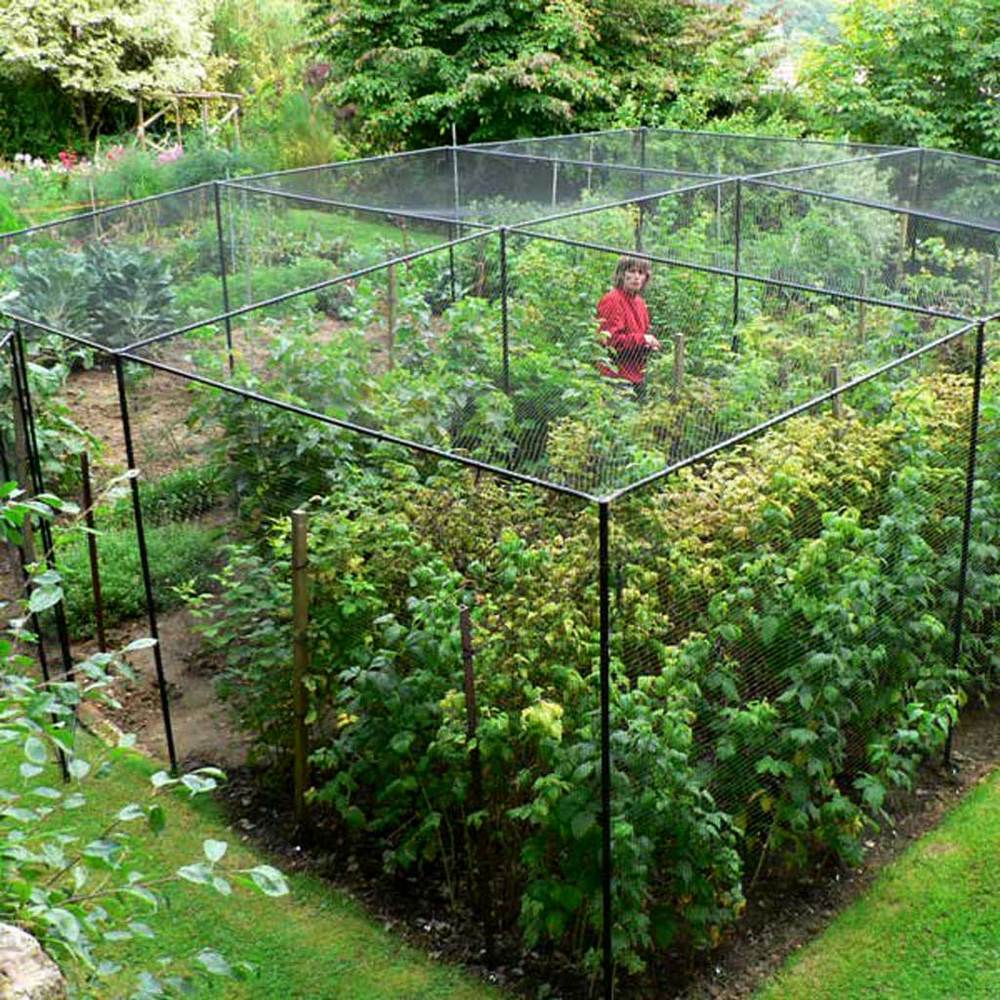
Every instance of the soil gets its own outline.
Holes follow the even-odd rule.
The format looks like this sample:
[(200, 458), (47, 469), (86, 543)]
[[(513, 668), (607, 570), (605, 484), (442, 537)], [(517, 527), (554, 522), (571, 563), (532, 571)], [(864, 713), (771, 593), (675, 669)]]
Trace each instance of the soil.
[[(860, 868), (827, 865), (793, 877), (765, 871), (751, 892), (744, 918), (717, 950), (694, 961), (667, 954), (642, 980), (620, 983), (615, 995), (626, 1000), (746, 1000), (796, 951), (816, 936), (844, 909), (869, 887), (882, 868), (899, 856), (908, 845), (938, 824), (945, 812), (1000, 763), (1000, 702), (966, 711), (955, 731), (950, 765), (938, 759), (924, 763), (912, 792), (899, 795), (892, 805), (894, 817), (866, 841), (866, 857)], [(232, 772), (223, 793), (232, 824), (242, 835), (277, 856), (281, 867), (318, 873), (365, 906), (374, 919), (433, 956), (461, 964), (487, 981), (501, 985), (516, 995), (568, 999), (588, 996), (590, 984), (556, 955), (521, 954), (513, 938), (498, 940), (496, 961), (487, 968), (481, 926), (470, 911), (452, 906), (434, 880), (382, 874), (377, 853), (348, 845), (333, 829), (299, 830), (293, 822), (287, 786), (278, 788), (259, 772), (246, 768)]]
[[(129, 381), (127, 390), (132, 437), (137, 465), (146, 479), (155, 479), (192, 463), (192, 456), (204, 448), (208, 438), (193, 431), (187, 423), (192, 400), (190, 384), (180, 378), (147, 368), (141, 380)], [(103, 444), (102, 452), (92, 462), (96, 486), (113, 476), (121, 474), (127, 467), (124, 433), (122, 427), (116, 378), (113, 368), (97, 367), (91, 369), (72, 372), (61, 396), (69, 409), (71, 419)]]
[[(209, 764), (226, 769), (246, 763), (249, 739), (239, 731), (216, 694), (214, 672), (200, 652), (200, 640), (193, 630), (191, 617), (185, 609), (158, 614), (157, 622), (174, 744), (182, 771)], [(136, 675), (136, 681), (118, 693), (123, 707), (115, 712), (102, 707), (101, 714), (124, 732), (136, 735), (138, 746), (155, 758), (166, 761), (168, 755), (153, 648), (130, 653), (127, 658)], [(148, 623), (141, 621), (111, 630), (107, 636), (109, 648), (120, 649), (135, 639), (149, 635)], [(96, 651), (96, 644), (91, 642), (75, 647), (74, 654), (84, 656)]]

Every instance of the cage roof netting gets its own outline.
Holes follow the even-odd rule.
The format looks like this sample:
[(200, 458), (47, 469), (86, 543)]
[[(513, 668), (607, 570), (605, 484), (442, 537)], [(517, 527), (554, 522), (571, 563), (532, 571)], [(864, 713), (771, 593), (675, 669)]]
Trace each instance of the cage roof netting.
[[(862, 379), (1000, 307), (993, 289), (1000, 163), (938, 151), (655, 129), (638, 129), (418, 151), (202, 185), (0, 237), (0, 311), (14, 319), (198, 379), (315, 414), (331, 427), (349, 428), (593, 498), (612, 495), (828, 393), (831, 361), (845, 381)], [(595, 308), (622, 252), (648, 257), (656, 270), (646, 295), (663, 350), (649, 361), (650, 399), (638, 409), (629, 386), (598, 375), (608, 353), (598, 337)], [(809, 330), (806, 353), (790, 352), (780, 329)]]

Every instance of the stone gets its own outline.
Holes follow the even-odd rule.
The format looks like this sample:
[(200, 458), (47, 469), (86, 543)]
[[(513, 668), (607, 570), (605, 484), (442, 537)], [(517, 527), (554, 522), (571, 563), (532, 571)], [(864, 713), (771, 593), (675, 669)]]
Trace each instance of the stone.
[(66, 1000), (68, 995), (66, 982), (56, 963), (45, 953), (35, 938), (14, 925), (0, 923), (0, 1000)]

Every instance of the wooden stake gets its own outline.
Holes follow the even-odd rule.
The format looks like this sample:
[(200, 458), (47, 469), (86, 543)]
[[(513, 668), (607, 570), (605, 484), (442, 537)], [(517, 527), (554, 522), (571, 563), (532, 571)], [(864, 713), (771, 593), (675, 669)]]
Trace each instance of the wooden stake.
[[(857, 330), (859, 339), (864, 341), (866, 337), (867, 319), (867, 313), (868, 303), (861, 300), (858, 304), (858, 323)], [(859, 295), (863, 298), (867, 295), (867, 272), (862, 272), (860, 279)]]
[(388, 366), (391, 370), (393, 366), (394, 344), (397, 318), (398, 284), (396, 265), (391, 263), (388, 268), (387, 322), (387, 342)]
[(675, 333), (674, 338), (673, 367), (672, 390), (673, 398), (677, 399), (682, 391), (684, 374), (685, 358), (685, 337), (683, 333)]
[[(829, 381), (831, 389), (838, 389), (843, 385), (841, 369), (839, 365), (835, 364), (831, 366), (829, 373)], [(839, 420), (844, 418), (844, 413), (843, 394), (839, 393), (832, 398), (833, 411), (834, 417)]]
[(291, 514), (292, 530), (293, 657), (293, 669), (292, 686), (294, 718), (294, 811), (296, 820), (301, 827), (307, 823), (305, 793), (308, 783), (308, 743), (306, 723), (307, 699), (304, 680), (309, 668), (308, 626), (309, 616), (308, 568), (308, 515), (304, 510), (298, 509)]
[(88, 530), (87, 537), (97, 638), (100, 652), (107, 652), (107, 647), (104, 620), (104, 613), (98, 553), (96, 537), (89, 460), (88, 454), (84, 451), (81, 455), (82, 502), (86, 526)]
[(143, 98), (140, 94), (137, 99), (138, 118), (137, 129), (137, 137), (142, 148), (146, 149), (146, 141)]
[(897, 290), (902, 281), (905, 271), (905, 260), (908, 243), (908, 236), (910, 220), (910, 216), (906, 214), (901, 214), (899, 220), (899, 255), (896, 264), (896, 280)]

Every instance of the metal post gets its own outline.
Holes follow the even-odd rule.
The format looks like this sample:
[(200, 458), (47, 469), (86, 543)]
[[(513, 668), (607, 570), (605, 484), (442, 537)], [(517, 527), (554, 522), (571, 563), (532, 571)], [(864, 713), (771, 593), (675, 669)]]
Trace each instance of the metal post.
[(551, 193), (551, 206), (554, 211), (557, 208), (558, 196), (559, 161), (553, 159), (552, 166)]
[[(455, 263), (454, 246), (450, 244), (449, 249), (450, 298), (453, 304), (456, 300), (456, 284)], [(452, 242), (456, 239), (456, 226), (452, 222), (449, 226), (449, 241)]]
[(152, 648), (160, 701), (161, 715), (164, 726), (169, 762), (172, 770), (176, 772), (178, 764), (170, 715), (170, 710), (155, 608), (153, 587), (145, 535), (133, 444), (131, 432), (122, 357), (117, 354), (114, 359), (122, 427), (126, 451), (127, 466), (131, 474), (130, 485), (138, 548), (151, 638), (157, 641)]
[[(640, 194), (644, 196), (646, 188), (645, 168), (646, 164), (646, 127), (642, 126), (640, 130), (640, 166), (641, 170), (640, 177)], [(645, 202), (640, 200), (638, 204), (638, 215), (636, 227), (635, 244), (637, 252), (641, 252), (643, 248)]]
[[(14, 390), (15, 456), (16, 464), (22, 468), (15, 471), (15, 478), (21, 477), (21, 488), (29, 489), (32, 477), (28, 457), (27, 433), (20, 384), (19, 361), (13, 338), (9, 342), (12, 384)], [(28, 591), (30, 579), (27, 569), (28, 562), (33, 562), (31, 524), (30, 519), (26, 519), (23, 529), (24, 544), (18, 548), (18, 556), (25, 595)], [(51, 676), (45, 647), (42, 637), (40, 621), (37, 612), (30, 615), (33, 630), (38, 639), (38, 654), (40, 670), (44, 681), (49, 682)], [(64, 778), (68, 776), (63, 758)]]
[(453, 213), (455, 222), (458, 223), (460, 219), (460, 190), (459, 179), (458, 156), (457, 131), (455, 123), (451, 123), (452, 142), (451, 150), (452, 162), (453, 186)]
[[(843, 384), (842, 370), (840, 364), (834, 364), (829, 368), (828, 379), (828, 383), (831, 389), (837, 390), (841, 388)], [(844, 409), (843, 394), (839, 393), (832, 398), (832, 411), (835, 418), (841, 421), (844, 417)]]
[(675, 401), (680, 397), (683, 387), (683, 383), (685, 363), (685, 335), (679, 332), (674, 335), (673, 369), (672, 378), (672, 397)]
[(867, 324), (867, 303), (865, 299), (867, 295), (867, 286), (868, 280), (866, 271), (862, 271), (860, 279), (857, 325), (857, 331), (859, 340), (863, 342), (866, 338)]
[(89, 457), (88, 452), (81, 452), (82, 501), (85, 520), (88, 531), (87, 535), (88, 551), (90, 565), (96, 629), (99, 650), (103, 653), (107, 651), (102, 593), (92, 494)]
[(603, 500), (599, 505), (599, 591), (600, 613), (600, 707), (601, 729), (601, 812), (602, 834), (602, 949), (603, 993), (605, 1000), (612, 1000), (614, 989), (614, 970), (612, 940), (612, 842), (610, 720), (610, 628), (609, 503)]
[(224, 321), (226, 333), (229, 372), (231, 376), (234, 371), (234, 357), (231, 319), (228, 315), (231, 308), (228, 290), (227, 269), (223, 231), (219, 181), (213, 183), (218, 245), (219, 262), (221, 279), (224, 311), (227, 314)]
[[(921, 147), (919, 151), (918, 158), (916, 189), (914, 199), (914, 207), (919, 211), (921, 205), (923, 192), (924, 172), (925, 150)], [(917, 234), (917, 228), (920, 218), (911, 216), (908, 228), (908, 237), (910, 245), (910, 256), (911, 270), (914, 263), (918, 239)]]
[(509, 394), (511, 389), (510, 380), (509, 353), (508, 281), (507, 276), (507, 227), (501, 227), (500, 232), (500, 260), (502, 343), (502, 379), (504, 391)]
[(296, 509), (291, 513), (292, 531), (293, 660), (292, 690), (294, 711), (294, 815), (300, 829), (305, 827), (307, 820), (305, 795), (308, 782), (308, 739), (306, 726), (307, 704), (305, 677), (309, 668), (308, 623), (309, 619), (308, 566), (308, 514), (303, 509)]
[(739, 348), (739, 338), (736, 330), (739, 318), (740, 300), (740, 282), (738, 274), (741, 264), (742, 195), (742, 180), (737, 177), (734, 218), (734, 273), (732, 327), (733, 325), (732, 348), (736, 352)]
[[(976, 349), (972, 403), (966, 477), (962, 537), (959, 576), (953, 633), (953, 644), (951, 658), (952, 671), (956, 670), (960, 659), (964, 619), (964, 607), (967, 589), (969, 554), (971, 535), (979, 430), (981, 389), (985, 355), (985, 321), (980, 320), (976, 329)], [(945, 765), (951, 764), (953, 727), (949, 727), (944, 754)]]
[[(19, 392), (27, 436), (28, 456), (34, 491), (38, 494), (44, 493), (45, 489), (28, 376), (28, 369), (20, 325), (16, 323), (13, 343), (20, 360), (14, 370), (21, 377)], [(65, 678), (74, 681), (74, 670), (64, 603), (61, 599), (53, 608)], [(39, 521), (39, 529), (42, 539), (45, 566), (49, 569), (55, 569), (54, 543), (50, 524), (44, 518)]]

